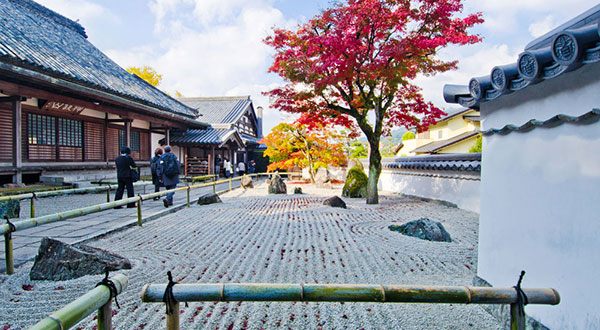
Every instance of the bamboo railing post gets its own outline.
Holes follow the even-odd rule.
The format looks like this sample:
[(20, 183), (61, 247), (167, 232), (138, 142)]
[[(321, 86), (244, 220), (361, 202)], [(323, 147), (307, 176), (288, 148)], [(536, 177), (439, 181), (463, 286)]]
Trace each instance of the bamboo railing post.
[(35, 194), (30, 200), (30, 216), (31, 218), (35, 218), (35, 202), (34, 204)]
[(98, 310), (97, 325), (97, 329), (100, 330), (112, 330), (112, 309), (111, 300), (110, 300), (100, 308)]
[(213, 193), (216, 193), (216, 181), (218, 180), (214, 180), (212, 185), (213, 191)]
[(179, 316), (180, 312), (179, 307), (179, 302), (169, 302), (169, 307), (172, 312), (173, 313), (168, 313), (166, 318), (167, 326), (167, 330), (179, 330)]
[(187, 190), (187, 208), (190, 208), (190, 188), (188, 185)]
[(137, 202), (137, 224), (138, 226), (142, 226), (142, 211), (141, 207), (142, 201), (142, 197), (140, 196), (138, 201)]
[(111, 188), (110, 183), (107, 188), (106, 195), (106, 201), (107, 203), (110, 202), (110, 194)]
[(526, 318), (525, 314), (521, 315), (519, 311), (519, 305), (516, 303), (511, 303), (510, 306), (511, 326), (511, 330), (525, 330)]
[(4, 234), (5, 246), (5, 250), (6, 270), (6, 274), (11, 276), (14, 272), (13, 250), (12, 239), (12, 232), (8, 232)]
[(232, 189), (232, 183), (233, 179), (229, 179), (229, 191), (233, 190)]

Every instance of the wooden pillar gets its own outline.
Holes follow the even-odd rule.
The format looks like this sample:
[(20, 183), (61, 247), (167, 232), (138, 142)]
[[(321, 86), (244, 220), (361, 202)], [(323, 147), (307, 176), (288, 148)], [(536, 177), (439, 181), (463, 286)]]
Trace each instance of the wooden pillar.
[(125, 128), (125, 145), (131, 148), (131, 128), (132, 120), (125, 120), (124, 124)]
[(20, 97), (12, 102), (13, 124), (13, 166), (16, 170), (16, 174), (13, 180), (16, 183), (22, 183), (22, 174), (21, 172), (22, 160), (22, 111)]
[(108, 141), (108, 113), (105, 113), (105, 119), (103, 127), (104, 141), (104, 147), (103, 145), (104, 151), (103, 149), (104, 155), (104, 161), (107, 162), (108, 162), (108, 150), (109, 146)]
[(212, 148), (212, 152), (207, 154), (208, 168), (207, 174), (209, 175), (213, 174), (214, 170), (214, 165), (215, 167), (213, 155), (214, 151), (214, 148)]
[(184, 175), (187, 176), (188, 174), (188, 163), (189, 151), (189, 147), (183, 147), (185, 148), (184, 163)]
[(165, 143), (166, 145), (170, 145), (170, 130), (171, 129), (167, 128), (165, 130)]

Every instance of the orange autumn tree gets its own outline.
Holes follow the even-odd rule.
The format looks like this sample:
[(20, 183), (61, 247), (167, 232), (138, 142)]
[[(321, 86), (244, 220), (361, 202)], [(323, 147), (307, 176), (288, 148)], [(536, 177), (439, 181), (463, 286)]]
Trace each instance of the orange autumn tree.
[(279, 169), (286, 169), (295, 165), (304, 168), (308, 168), (313, 184), (316, 171), (322, 167), (327, 168), (330, 166), (340, 166), (346, 163), (346, 156), (343, 150), (342, 136), (331, 128), (319, 125), (304, 125), (301, 121), (297, 121), (291, 124), (282, 123), (274, 127), (268, 135), (262, 139), (261, 143), (266, 144), (267, 148), (263, 155), (270, 157), (271, 164), (267, 167), (268, 171), (273, 171)]

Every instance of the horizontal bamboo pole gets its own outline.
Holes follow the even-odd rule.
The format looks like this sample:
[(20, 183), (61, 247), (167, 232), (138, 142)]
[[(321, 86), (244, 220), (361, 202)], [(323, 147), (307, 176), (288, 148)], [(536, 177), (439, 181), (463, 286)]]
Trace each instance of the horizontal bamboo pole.
[[(231, 179), (226, 179), (207, 183), (190, 186), (185, 186), (168, 190), (133, 197), (116, 201), (104, 203), (54, 214), (13, 222), (17, 231), (33, 227), (44, 224), (68, 219), (80, 216), (86, 215), (111, 209), (115, 207), (122, 206), (130, 203), (134, 203), (141, 199), (146, 200), (156, 197), (164, 196), (169, 193), (214, 185), (221, 183), (228, 183)], [(0, 234), (8, 233), (10, 229), (8, 224), (0, 224)], [(109, 187), (96, 187), (92, 188), (83, 188), (86, 189), (102, 189), (106, 190)], [(232, 180), (238, 180), (242, 177), (237, 177)], [(15, 196), (6, 196), (10, 198)]]
[[(325, 302), (376, 302), (399, 303), (439, 303), (510, 304), (518, 301), (515, 288), (472, 287), (460, 286), (418, 286), (396, 285), (356, 284), (284, 284), (262, 283), (238, 283), (236, 284), (178, 284), (173, 287), (173, 293), (176, 300), (180, 302), (219, 301), (302, 301)], [(523, 289), (528, 298), (529, 304), (546, 304), (555, 305), (560, 302), (560, 296), (555, 289), (547, 288)], [(141, 297), (143, 302), (161, 302), (167, 284), (148, 284), (143, 287)]]
[[(136, 203), (140, 198), (139, 196), (129, 198), (81, 208), (40, 217), (13, 222), (17, 231), (33, 227), (44, 224), (68, 219), (80, 216), (98, 212), (114, 208), (114, 207), (123, 206), (129, 203)], [(8, 233), (10, 229), (7, 223), (0, 225), (0, 234)]]
[[(69, 329), (75, 325), (84, 318), (91, 314), (107, 303), (111, 299), (110, 289), (105, 286), (98, 286), (77, 299), (51, 314), (46, 318), (34, 325), (28, 330), (52, 330)], [(128, 284), (128, 278), (120, 273), (111, 278), (115, 285), (118, 293), (124, 292)]]

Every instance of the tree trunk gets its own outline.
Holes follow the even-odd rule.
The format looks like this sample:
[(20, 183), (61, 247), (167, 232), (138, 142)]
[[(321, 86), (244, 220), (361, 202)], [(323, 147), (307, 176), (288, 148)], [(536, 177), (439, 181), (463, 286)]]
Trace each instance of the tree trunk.
[(378, 183), (381, 172), (381, 155), (378, 143), (374, 145), (370, 141), (369, 164), (369, 169), (367, 191), (367, 204), (378, 204)]

